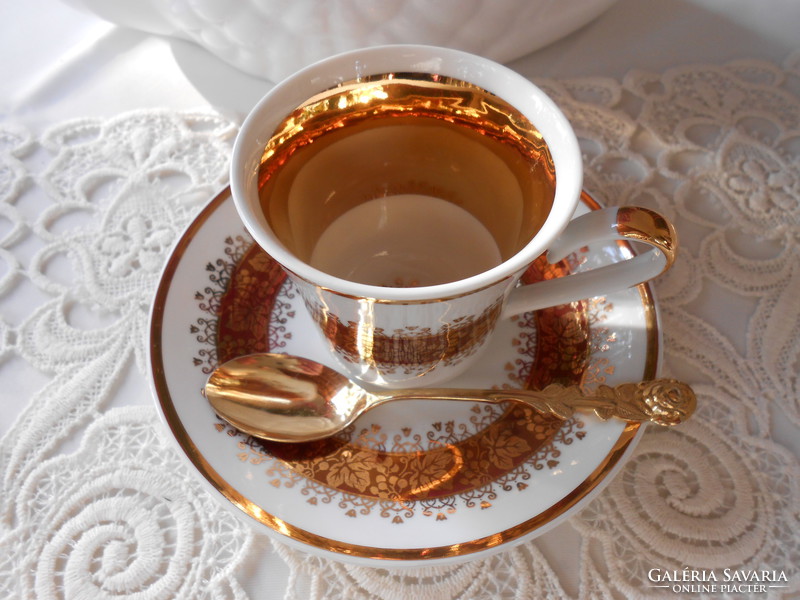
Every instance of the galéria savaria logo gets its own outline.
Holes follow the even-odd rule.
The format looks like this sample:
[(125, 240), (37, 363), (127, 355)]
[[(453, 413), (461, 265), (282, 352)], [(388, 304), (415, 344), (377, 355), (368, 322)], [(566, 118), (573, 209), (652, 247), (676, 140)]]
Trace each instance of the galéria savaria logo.
[(680, 594), (757, 594), (788, 587), (788, 577), (784, 571), (770, 570), (727, 569), (719, 570), (691, 569), (687, 567), (681, 570), (673, 570), (653, 568), (648, 571), (647, 576), (652, 588), (664, 588)]

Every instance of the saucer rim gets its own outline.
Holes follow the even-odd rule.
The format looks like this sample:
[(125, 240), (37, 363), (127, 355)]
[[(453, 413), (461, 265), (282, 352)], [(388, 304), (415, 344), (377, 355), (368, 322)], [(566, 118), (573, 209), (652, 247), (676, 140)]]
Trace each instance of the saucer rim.
[[(171, 433), (170, 439), (191, 464), (198, 477), (227, 508), (236, 507), (235, 514), (247, 517), (247, 524), (254, 526), (262, 525), (268, 528), (267, 533), (279, 535), (281, 540), (305, 551), (320, 552), (330, 558), (371, 566), (411, 566), (435, 563), (459, 562), (485, 556), (542, 534), (556, 525), (579, 505), (585, 505), (612, 480), (638, 442), (646, 427), (638, 423), (628, 423), (604, 458), (588, 476), (560, 500), (536, 515), (505, 530), (462, 543), (431, 548), (398, 548), (371, 546), (343, 542), (310, 532), (269, 513), (235, 489), (207, 461), (188, 433), (177, 412), (166, 379), (161, 340), (164, 327), (163, 319), (168, 295), (173, 279), (190, 244), (212, 215), (227, 201), (232, 201), (230, 187), (226, 186), (207, 203), (181, 234), (171, 249), (161, 274), (151, 308), (149, 327), (148, 364), (150, 371), (150, 386), (160, 419)], [(647, 354), (642, 379), (655, 378), (661, 361), (661, 329), (656, 299), (647, 283), (637, 286), (644, 312)], [(593, 211), (602, 207), (584, 190), (580, 201)]]

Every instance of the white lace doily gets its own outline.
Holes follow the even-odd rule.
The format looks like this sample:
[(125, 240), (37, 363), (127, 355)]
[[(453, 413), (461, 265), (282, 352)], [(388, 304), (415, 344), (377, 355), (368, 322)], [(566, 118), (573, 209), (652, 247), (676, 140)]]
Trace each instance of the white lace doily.
[[(633, 72), (622, 82), (605, 79), (539, 82), (562, 106), (576, 128), (584, 149), (587, 189), (603, 203), (655, 206), (675, 221), (683, 244), (678, 262), (654, 284), (662, 311), (665, 340), (665, 373), (693, 383), (701, 404), (694, 419), (674, 430), (649, 429), (631, 460), (603, 493), (573, 519), (543, 537), (483, 561), (400, 573), (328, 562), (273, 543), (290, 572), (286, 598), (396, 599), (676, 597), (647, 578), (650, 570), (782, 571), (788, 580), (762, 596), (779, 598), (800, 591), (800, 475), (797, 432), (800, 427), (800, 249), (800, 53), (779, 66), (753, 61), (675, 68), (663, 74)], [(146, 388), (147, 313), (168, 249), (198, 210), (224, 184), (235, 125), (212, 113), (150, 111), (123, 114), (113, 119), (69, 121), (36, 136), (13, 122), (0, 123), (0, 387), (18, 413), (0, 442), (0, 598), (245, 598), (243, 572), (256, 535), (209, 498), (167, 439)], [(4, 385), (20, 368), (34, 389)], [(121, 394), (134, 394), (136, 406), (117, 406)]]

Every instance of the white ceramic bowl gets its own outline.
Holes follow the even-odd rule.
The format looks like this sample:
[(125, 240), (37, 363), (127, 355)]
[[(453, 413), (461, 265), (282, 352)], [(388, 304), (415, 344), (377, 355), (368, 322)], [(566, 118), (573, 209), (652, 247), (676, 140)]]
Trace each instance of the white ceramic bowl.
[(248, 1), (208, 0), (65, 0), (71, 5), (84, 8), (113, 23), (154, 33), (173, 36), (194, 41), (225, 61), (250, 74), (277, 82), (304, 66), (330, 55), (361, 47), (400, 43), (424, 44), (455, 48), (481, 55), (499, 62), (506, 62), (525, 55), (560, 38), (584, 25), (604, 12), (615, 0), (388, 0), (254, 0)]

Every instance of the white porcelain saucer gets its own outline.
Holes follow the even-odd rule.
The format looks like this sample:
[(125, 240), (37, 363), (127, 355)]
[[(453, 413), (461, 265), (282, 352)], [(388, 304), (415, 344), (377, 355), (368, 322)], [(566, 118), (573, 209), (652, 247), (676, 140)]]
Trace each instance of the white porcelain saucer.
[[(238, 432), (216, 416), (201, 393), (207, 376), (219, 362), (247, 353), (267, 351), (301, 355), (335, 367), (298, 296), (278, 265), (253, 243), (240, 222), (227, 189), (210, 202), (182, 236), (169, 259), (156, 294), (151, 319), (150, 363), (157, 406), (181, 452), (221, 501), (261, 529), (303, 549), (348, 562), (387, 567), (462, 561), (481, 557), (540, 534), (564, 520), (609, 482), (634, 447), (644, 427), (582, 415), (563, 422), (515, 405), (495, 406), (461, 403), (414, 401), (385, 405), (366, 415), (338, 439), (295, 445), (268, 444)], [(468, 387), (540, 387), (554, 381), (592, 386), (655, 378), (659, 359), (660, 339), (656, 303), (647, 285), (619, 293), (531, 313), (502, 323), (476, 367), (450, 385)], [(555, 267), (540, 260), (525, 274), (526, 282), (625, 259), (632, 251), (624, 243), (586, 248)], [(586, 193), (580, 211), (598, 207)]]

